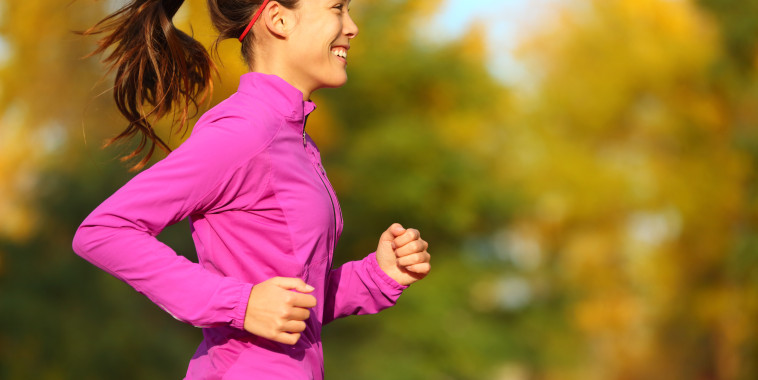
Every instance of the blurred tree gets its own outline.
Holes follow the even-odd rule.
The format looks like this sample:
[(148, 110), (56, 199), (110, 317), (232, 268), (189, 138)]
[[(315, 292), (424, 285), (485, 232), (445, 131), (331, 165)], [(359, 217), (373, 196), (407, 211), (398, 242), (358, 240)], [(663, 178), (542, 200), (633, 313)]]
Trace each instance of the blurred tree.
[[(86, 46), (75, 41), (75, 37), (70, 33), (72, 26), (91, 19), (100, 12), (98, 7), (82, 8), (76, 12), (69, 12), (65, 5), (55, 5), (53, 9), (44, 2), (8, 2), (2, 4), (0, 31), (3, 58), (0, 63), (0, 144), (0, 172), (4, 178), (0, 185), (0, 211), (5, 216), (0, 223), (0, 237), (16, 240), (22, 240), (29, 237), (39, 216), (34, 210), (34, 191), (40, 166), (52, 156), (60, 155), (65, 148), (70, 129), (80, 125), (83, 108), (91, 97), (90, 92), (97, 79), (98, 67), (95, 62), (77, 60), (86, 54)], [(87, 85), (72, 86), (72, 83), (87, 83)]]
[[(698, 0), (699, 4), (713, 17), (721, 31), (720, 36), (725, 52), (718, 57), (709, 74), (709, 80), (714, 92), (721, 100), (725, 107), (729, 137), (734, 148), (744, 154), (749, 162), (747, 173), (743, 186), (745, 198), (739, 218), (735, 223), (733, 248), (722, 264), (729, 282), (734, 306), (740, 309), (739, 315), (749, 322), (758, 319), (758, 254), (758, 235), (755, 230), (758, 223), (758, 178), (755, 174), (755, 169), (758, 165), (758, 99), (758, 18), (755, 12), (758, 8), (758, 1), (750, 0), (740, 2), (728, 1)], [(758, 362), (754, 359), (758, 350), (758, 332), (752, 323), (735, 323), (728, 329), (731, 333), (726, 340), (739, 349), (741, 354), (730, 357), (731, 352), (722, 352), (721, 361), (727, 364), (744, 379), (758, 377)]]
[[(119, 379), (180, 377), (198, 340), (192, 328), (174, 323), (156, 308), (135, 295), (131, 289), (103, 273), (94, 270), (71, 252), (71, 238), (76, 227), (90, 210), (129, 178), (113, 151), (99, 152), (101, 141), (125, 123), (114, 112), (107, 81), (100, 81), (104, 71), (96, 59), (82, 59), (92, 48), (91, 41), (86, 41), (71, 32), (90, 25), (103, 15), (108, 4), (84, 2), (49, 2), (3, 2), (0, 14), (0, 36), (4, 48), (0, 74), (0, 210), (3, 215), (0, 228), (0, 379), (114, 378)], [(179, 228), (166, 233), (170, 242)]]
[[(754, 136), (741, 133), (732, 111), (740, 101), (724, 93), (738, 82), (722, 80), (719, 62), (743, 61), (755, 44), (740, 40), (732, 25), (723, 28), (726, 49), (721, 48), (718, 25), (693, 2), (653, 0), (592, 0), (572, 3), (556, 18), (555, 23), (524, 46), (524, 55), (535, 78), (533, 95), (519, 118), (525, 124), (511, 140), (508, 172), (535, 197), (534, 208), (519, 221), (537, 231), (550, 254), (550, 261), (558, 270), (554, 283), (569, 299), (564, 312), (583, 336), (583, 358), (568, 367), (575, 369), (554, 378), (603, 379), (750, 379), (758, 376), (752, 357), (755, 351), (754, 306), (755, 281), (735, 272), (756, 272), (755, 259), (745, 257), (754, 237), (754, 164), (741, 145), (754, 145)], [(741, 14), (742, 25), (755, 24), (755, 15), (732, 7), (726, 14)], [(732, 267), (736, 256), (745, 268)], [(731, 65), (744, 69), (744, 63)]]

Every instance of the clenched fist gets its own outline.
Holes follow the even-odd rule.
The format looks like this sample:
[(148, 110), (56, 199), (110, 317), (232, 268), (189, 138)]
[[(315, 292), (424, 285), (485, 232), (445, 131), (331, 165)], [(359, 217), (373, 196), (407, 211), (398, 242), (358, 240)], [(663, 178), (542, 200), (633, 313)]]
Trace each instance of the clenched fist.
[(407, 229), (396, 223), (392, 225), (381, 235), (377, 249), (376, 256), (379, 265), (383, 271), (401, 285), (409, 285), (425, 277), (431, 271), (430, 259), (430, 255), (427, 251), (428, 247), (428, 243), (421, 239), (419, 231), (411, 228)]
[(308, 293), (312, 292), (314, 288), (307, 284), (301, 279), (297, 278), (275, 277), (254, 286), (250, 295), (244, 321), (244, 329), (252, 334), (278, 342), (290, 345), (296, 344), (306, 327), (306, 321), (310, 316), (309, 308), (316, 307), (316, 298)]

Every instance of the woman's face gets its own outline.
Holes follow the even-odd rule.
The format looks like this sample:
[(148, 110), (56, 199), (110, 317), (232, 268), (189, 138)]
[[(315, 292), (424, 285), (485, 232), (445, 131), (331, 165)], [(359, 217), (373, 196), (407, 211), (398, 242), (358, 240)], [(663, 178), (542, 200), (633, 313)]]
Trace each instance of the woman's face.
[(338, 87), (344, 85), (347, 79), (346, 71), (348, 50), (350, 46), (350, 40), (358, 34), (358, 28), (351, 18), (348, 12), (349, 0), (301, 0), (298, 7), (295, 11), (295, 24), (289, 39), (290, 82), (303, 91), (310, 93), (320, 88), (329, 87)]

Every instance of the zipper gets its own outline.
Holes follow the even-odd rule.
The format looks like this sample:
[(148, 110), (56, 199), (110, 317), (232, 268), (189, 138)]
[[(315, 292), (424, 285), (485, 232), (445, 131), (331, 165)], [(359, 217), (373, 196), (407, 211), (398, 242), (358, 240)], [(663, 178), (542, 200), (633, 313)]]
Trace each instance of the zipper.
[[(337, 228), (338, 228), (337, 224), (336, 209), (334, 200), (332, 196), (332, 193), (321, 175), (318, 175), (326, 191), (332, 205), (333, 212), (334, 226), (334, 231), (332, 249), (332, 254), (336, 250), (337, 236)], [(321, 169), (323, 174), (325, 175), (323, 169)]]
[[(321, 164), (319, 163), (317, 168), (312, 159), (314, 157), (310, 157), (312, 165), (317, 175), (321, 181), (326, 191), (332, 206), (333, 213), (334, 227), (334, 231), (332, 249), (332, 255), (336, 249), (338, 222), (336, 214), (337, 214), (336, 210), (335, 201), (336, 196), (327, 184), (324, 179), (326, 175), (324, 170)], [(313, 156), (307, 149), (305, 126), (307, 122), (308, 115), (306, 115), (304, 119), (303, 126), (303, 146), (305, 150), (306, 154)]]
[[(305, 128), (309, 114), (307, 114), (304, 116), (303, 127), (303, 131), (302, 135), (303, 141), (303, 146), (305, 149), (307, 145), (306, 142), (306, 135)], [(307, 151), (306, 152), (307, 154)]]

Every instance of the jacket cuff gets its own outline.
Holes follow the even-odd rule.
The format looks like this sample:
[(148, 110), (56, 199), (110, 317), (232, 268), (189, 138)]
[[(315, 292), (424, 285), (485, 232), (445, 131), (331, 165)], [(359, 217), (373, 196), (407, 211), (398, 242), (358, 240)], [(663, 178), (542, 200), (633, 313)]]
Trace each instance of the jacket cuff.
[(404, 289), (409, 287), (406, 285), (401, 285), (384, 272), (379, 265), (376, 256), (376, 252), (371, 252), (366, 258), (370, 274), (379, 288), (381, 292), (387, 295), (392, 295), (399, 296)]
[(244, 322), (247, 308), (249, 300), (253, 285), (248, 283), (243, 283), (241, 287), (240, 293), (238, 297), (237, 302), (232, 312), (232, 319), (231, 326), (240, 330), (244, 330)]

